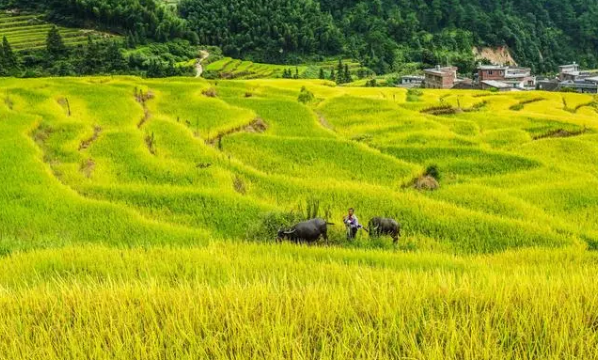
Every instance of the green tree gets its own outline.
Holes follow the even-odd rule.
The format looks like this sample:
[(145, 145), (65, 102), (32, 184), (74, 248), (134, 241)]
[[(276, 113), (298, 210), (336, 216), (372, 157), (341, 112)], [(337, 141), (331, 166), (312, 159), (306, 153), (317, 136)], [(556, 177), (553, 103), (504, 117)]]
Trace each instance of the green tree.
[(85, 50), (83, 65), (83, 70), (85, 74), (95, 74), (99, 73), (102, 67), (102, 60), (101, 56), (100, 45), (94, 41), (91, 36), (88, 36), (87, 43)]
[(6, 76), (7, 74), (5, 69), (4, 60), (4, 54), (3, 49), (1, 43), (0, 46), (0, 76)]
[(2, 61), (6, 71), (9, 73), (15, 73), (19, 68), (19, 61), (17, 55), (13, 51), (11, 46), (6, 36), (3, 37), (1, 53), (2, 51)]
[(343, 64), (341, 59), (339, 59), (337, 67), (336, 75), (337, 73), (336, 80), (337, 84), (341, 84), (345, 82), (344, 72), (343, 74), (344, 69)]
[(332, 81), (336, 81), (336, 77), (334, 68), (332, 68), (330, 74), (330, 78), (328, 78)]
[(127, 62), (122, 53), (119, 45), (116, 41), (111, 41), (106, 49), (105, 56), (107, 65), (106, 67), (108, 72), (115, 73), (113, 72), (119, 73), (127, 70), (128, 66)]
[(55, 25), (49, 31), (47, 37), (46, 43), (46, 47), (48, 54), (52, 60), (61, 59), (67, 56), (67, 49), (65, 45), (58, 29)]
[(348, 64), (345, 64), (344, 67), (344, 75), (343, 73), (344, 81), (345, 83), (349, 83), (352, 82), (351, 74), (350, 73)]
[(323, 68), (320, 68), (319, 71), (319, 79), (325, 79), (325, 74)]

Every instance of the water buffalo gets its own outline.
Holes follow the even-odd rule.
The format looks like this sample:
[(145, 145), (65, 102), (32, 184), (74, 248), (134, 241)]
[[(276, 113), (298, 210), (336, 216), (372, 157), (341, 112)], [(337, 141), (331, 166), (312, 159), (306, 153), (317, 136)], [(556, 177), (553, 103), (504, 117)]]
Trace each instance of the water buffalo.
[(369, 233), (371, 237), (378, 237), (382, 235), (390, 235), (393, 240), (393, 244), (397, 245), (400, 235), (401, 225), (395, 220), (390, 218), (374, 217), (368, 222)]
[(290, 229), (286, 231), (281, 228), (278, 232), (278, 241), (281, 241), (286, 238), (296, 243), (304, 241), (312, 243), (316, 241), (322, 236), (328, 244), (327, 225), (335, 225), (319, 218), (316, 218), (302, 222), (295, 225)]

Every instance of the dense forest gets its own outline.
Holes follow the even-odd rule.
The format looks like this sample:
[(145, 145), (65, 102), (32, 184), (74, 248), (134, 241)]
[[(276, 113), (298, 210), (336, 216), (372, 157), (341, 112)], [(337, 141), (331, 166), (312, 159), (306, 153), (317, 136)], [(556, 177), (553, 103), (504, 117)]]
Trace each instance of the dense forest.
[(24, 51), (17, 54), (4, 36), (0, 45), (0, 76), (30, 77), (51, 76), (73, 76), (107, 74), (131, 74), (150, 77), (162, 77), (191, 75), (195, 74), (194, 65), (186, 60), (195, 58), (197, 54), (195, 47), (191, 46), (187, 41), (179, 40), (161, 44), (157, 43), (130, 49), (126, 48), (125, 43), (109, 39), (95, 39), (89, 36), (86, 44), (68, 48), (64, 43), (58, 30), (54, 27), (48, 33), (45, 49), (40, 50)]
[(325, 0), (182, 0), (179, 8), (181, 16), (189, 21), (189, 25), (199, 36), (199, 42), (222, 46), (225, 54), (249, 58), (256, 61), (272, 61), (283, 62), (340, 52), (357, 59), (379, 72), (395, 71), (406, 63), (415, 62), (431, 65), (438, 63), (452, 63), (467, 71), (475, 64), (470, 47), (508, 45), (519, 63), (530, 66), (537, 72), (553, 72), (557, 65), (565, 62), (576, 61), (587, 67), (596, 67), (598, 62), (598, 3), (594, 0)]
[(122, 35), (118, 37), (99, 38), (90, 36), (86, 44), (73, 47), (68, 47), (63, 44), (59, 31), (55, 28), (49, 31), (45, 48), (26, 50), (15, 53), (5, 37), (0, 48), (0, 76), (18, 76), (22, 77), (87, 75), (98, 74), (133, 74), (151, 77), (159, 77), (194, 74), (194, 65), (190, 61), (198, 56), (197, 44), (198, 40), (197, 34), (189, 29), (185, 20), (180, 18), (172, 9), (155, 0), (0, 0), (0, 9), (16, 9), (46, 13), (49, 21), (75, 27), (92, 28)]
[(44, 11), (48, 12), (49, 20), (63, 24), (81, 27), (91, 27), (123, 34), (127, 34), (142, 42), (149, 40), (165, 41), (181, 37), (197, 44), (197, 36), (193, 31), (189, 31), (185, 21), (179, 17), (175, 12), (164, 6), (158, 0), (0, 0), (0, 8), (14, 8)]
[(530, 66), (537, 73), (552, 72), (561, 63), (576, 61), (585, 67), (598, 67), (598, 2), (591, 0), (261, 0), (181, 0), (177, 7), (170, 7), (157, 0), (0, 0), (0, 8), (17, 8), (46, 11), (50, 20), (64, 24), (108, 30), (124, 35), (128, 46), (158, 42), (163, 43), (178, 39), (187, 41), (191, 46), (195, 44), (213, 45), (221, 47), (225, 55), (261, 62), (294, 64), (337, 56), (351, 57), (379, 73), (398, 71), (409, 65), (429, 66), (437, 64), (454, 64), (465, 74), (474, 68), (475, 60), (471, 50), (473, 46), (508, 46), (519, 64)]

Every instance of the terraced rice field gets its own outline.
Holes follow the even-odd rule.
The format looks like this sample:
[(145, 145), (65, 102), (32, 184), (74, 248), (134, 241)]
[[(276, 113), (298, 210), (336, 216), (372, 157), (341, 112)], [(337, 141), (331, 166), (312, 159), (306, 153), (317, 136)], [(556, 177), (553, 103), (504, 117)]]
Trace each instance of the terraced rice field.
[[(263, 64), (226, 57), (211, 63), (206, 66), (206, 70), (214, 72), (224, 79), (263, 79), (282, 78), (284, 70), (290, 70), (293, 76), (297, 71), (300, 78), (309, 79), (315, 79), (319, 77), (320, 68), (324, 69), (325, 76), (329, 76), (332, 69), (336, 71), (338, 64), (338, 60), (321, 62), (311, 65), (303, 65), (299, 66), (289, 65), (283, 65)], [(361, 65), (350, 60), (343, 60), (343, 64), (348, 64), (351, 74), (356, 74)]]
[[(43, 20), (43, 16), (31, 14), (27, 15), (16, 15), (0, 12), (0, 38), (6, 36), (14, 50), (24, 50), (45, 48), (46, 44), (46, 40), (48, 32), (54, 25)], [(81, 44), (86, 44), (88, 35), (97, 36), (108, 36), (95, 31), (71, 28), (59, 27), (60, 33), (63, 38), (64, 43), (68, 46), (75, 46)]]
[[(63, 190), (88, 206), (92, 214), (98, 204), (123, 229), (129, 228), (125, 214), (145, 225), (134, 226), (142, 236), (110, 230), (111, 238), (125, 236), (130, 243), (146, 242), (155, 227), (174, 232), (169, 241), (186, 243), (198, 232), (229, 238), (246, 239), (248, 230), (265, 212), (287, 212), (304, 205), (307, 195), (320, 199), (322, 209), (327, 208), (334, 218), (339, 218), (348, 206), (356, 206), (364, 219), (382, 213), (405, 222), (404, 246), (470, 253), (498, 251), (541, 244), (553, 247), (578, 244), (594, 245), (598, 229), (593, 205), (598, 167), (594, 164), (597, 117), (596, 99), (587, 95), (548, 93), (497, 94), (480, 92), (425, 91), (421, 97), (408, 99), (403, 89), (336, 87), (326, 81), (267, 80), (211, 82), (187, 79), (147, 80), (123, 78), (32, 80), (2, 80), (3, 120), (4, 152), (18, 157), (2, 159), (6, 166), (22, 161), (19, 172), (10, 172), (11, 191), (23, 191), (19, 177), (30, 178), (35, 171), (50, 189), (42, 195), (63, 198)], [(23, 241), (22, 230), (70, 242), (105, 240), (106, 234), (86, 227), (77, 229), (53, 216), (54, 210), (23, 229), (20, 223), (4, 223), (4, 234)], [(439, 191), (420, 192), (408, 185), (430, 165), (437, 165), (442, 175)], [(316, 100), (305, 106), (296, 100), (300, 89), (305, 86), (315, 94)], [(64, 199), (57, 206), (66, 222), (70, 206)], [(264, 125), (259, 130), (249, 126), (257, 121)], [(52, 201), (39, 200), (40, 210)], [(14, 206), (10, 200), (3, 207), (5, 212)], [(333, 230), (341, 240), (344, 229)], [(523, 102), (523, 108), (515, 111), (512, 106)]]
[[(239, 358), (282, 359), (531, 359), (598, 358), (598, 289), (596, 284), (598, 233), (598, 99), (588, 95), (535, 92), (503, 93), (434, 90), (410, 95), (403, 89), (338, 87), (327, 81), (285, 80), (206, 80), (185, 78), (151, 80), (128, 77), (0, 80), (0, 337), (0, 358), (121, 359)], [(321, 215), (332, 221), (330, 246), (275, 244), (275, 233), (288, 212), (302, 213), (317, 200)], [(396, 250), (389, 238), (371, 239), (364, 233), (348, 243), (340, 220), (348, 207), (355, 207), (362, 222), (377, 215), (397, 218), (403, 225), (403, 235)], [(434, 191), (416, 190), (411, 184), (431, 165), (438, 167), (440, 188)], [(316, 98), (305, 105), (297, 100), (303, 86)]]
[(303, 76), (308, 67), (302, 66), (297, 67), (290, 65), (287, 66), (283, 65), (263, 64), (226, 57), (211, 63), (206, 66), (206, 70), (218, 73), (222, 78), (229, 79), (248, 79), (271, 78), (281, 78), (285, 69), (290, 69), (294, 75), (297, 68), (300, 76)]

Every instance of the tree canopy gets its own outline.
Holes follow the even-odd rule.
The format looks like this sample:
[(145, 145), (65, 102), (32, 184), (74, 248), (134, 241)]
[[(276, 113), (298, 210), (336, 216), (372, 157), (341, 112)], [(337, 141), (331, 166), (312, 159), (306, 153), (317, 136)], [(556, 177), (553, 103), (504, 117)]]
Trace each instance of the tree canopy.
[(49, 19), (60, 23), (105, 29), (125, 35), (129, 47), (153, 41), (166, 42), (175, 39), (186, 39), (192, 44), (215, 45), (221, 47), (225, 55), (259, 62), (292, 64), (334, 56), (351, 57), (379, 73), (396, 71), (412, 63), (428, 66), (439, 64), (454, 64), (466, 73), (474, 68), (473, 46), (508, 46), (519, 64), (529, 66), (537, 73), (553, 72), (559, 64), (576, 61), (585, 67), (598, 68), (598, 3), (594, 0), (274, 0), (182, 0), (175, 9), (157, 0), (0, 0), (0, 8), (40, 9), (48, 13)]
[(225, 54), (260, 61), (292, 62), (302, 58), (341, 53), (355, 58), (379, 72), (392, 71), (405, 62), (420, 62), (426, 65), (451, 62), (463, 69), (473, 68), (472, 46), (508, 46), (519, 63), (533, 67), (536, 72), (554, 71), (558, 64), (576, 60), (588, 67), (598, 67), (598, 3), (591, 0), (328, 0), (276, 0), (264, 1), (242, 0), (183, 0), (180, 6), (180, 13), (199, 36), (200, 42), (221, 46)]

